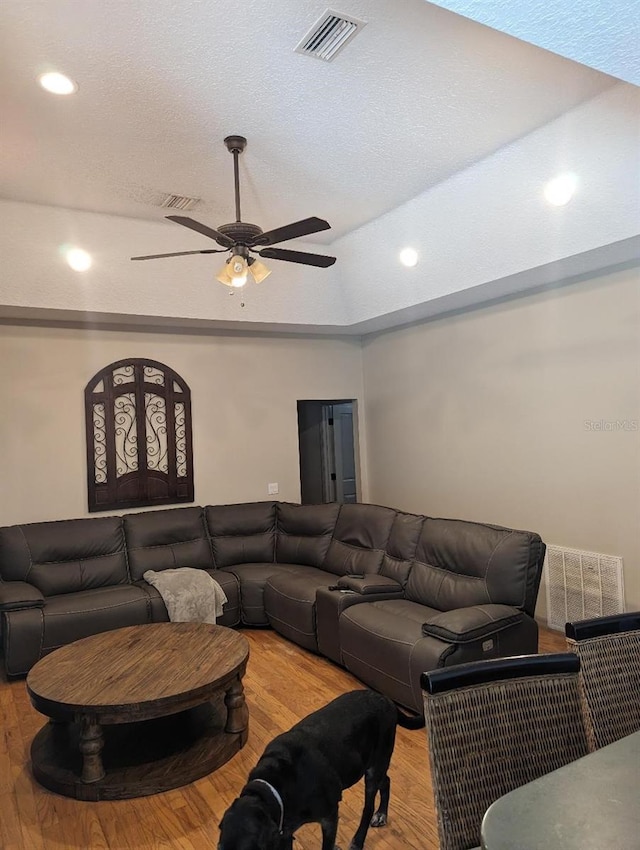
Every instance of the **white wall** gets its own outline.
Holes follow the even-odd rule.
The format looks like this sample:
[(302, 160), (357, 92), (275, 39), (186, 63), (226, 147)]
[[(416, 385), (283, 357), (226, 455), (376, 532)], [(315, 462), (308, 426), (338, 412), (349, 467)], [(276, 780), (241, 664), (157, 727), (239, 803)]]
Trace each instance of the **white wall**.
[[(216, 248), (216, 244), (187, 229), (165, 221), (150, 221), (0, 199), (0, 255), (4, 259), (0, 271), (0, 307), (16, 307), (140, 317), (173, 317), (176, 326), (181, 319), (214, 322), (246, 322), (255, 333), (262, 322), (305, 326), (342, 323), (342, 290), (337, 286), (333, 268), (321, 269), (287, 262), (269, 261), (271, 276), (260, 286), (250, 281), (242, 291), (232, 293), (215, 279), (228, 255), (197, 255), (132, 263), (130, 257), (150, 254)], [(64, 259), (64, 248), (75, 245), (88, 251), (94, 260), (91, 268), (82, 274), (71, 270)], [(298, 240), (295, 247), (317, 253), (323, 252)]]
[(640, 423), (640, 277), (637, 269), (613, 272), (590, 280), (380, 334), (360, 340), (229, 334), (201, 335), (103, 331), (0, 325), (0, 389), (3, 401), (0, 417), (0, 525), (87, 515), (83, 388), (94, 373), (107, 364), (126, 357), (151, 357), (178, 370), (192, 390), (196, 504), (267, 499), (267, 482), (278, 481), (282, 500), (299, 499), (296, 400), (318, 398), (355, 398), (359, 401), (362, 463), (362, 499), (416, 512), (491, 522), (538, 531), (546, 542), (623, 556), (628, 607), (640, 609), (640, 432), (636, 430), (587, 430), (585, 421)]
[[(100, 368), (125, 357), (149, 357), (172, 367), (185, 379), (192, 392), (195, 493), (196, 504), (225, 503), (267, 499), (267, 483), (279, 482), (279, 499), (296, 501), (300, 495), (296, 400), (305, 399), (355, 398), (360, 405), (361, 450), (365, 451), (360, 341), (294, 337), (166, 334), (135, 332), (93, 331), (0, 325), (0, 467), (3, 476), (0, 491), (0, 525), (87, 516), (86, 465), (83, 399), (84, 386)], [(363, 495), (366, 499), (366, 469), (362, 472)]]
[[(459, 517), (538, 531), (546, 542), (624, 557), (627, 608), (640, 610), (640, 276), (637, 269), (616, 272), (586, 281), (366, 338), (363, 351), (371, 501), (437, 516)], [(620, 429), (608, 430), (606, 423), (627, 422)]]

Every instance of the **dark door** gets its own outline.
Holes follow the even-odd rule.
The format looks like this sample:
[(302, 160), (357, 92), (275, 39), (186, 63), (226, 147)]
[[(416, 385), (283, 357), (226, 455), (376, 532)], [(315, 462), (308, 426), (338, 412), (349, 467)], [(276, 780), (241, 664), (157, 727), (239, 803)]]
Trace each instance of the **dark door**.
[(349, 400), (298, 401), (298, 419), (301, 489), (301, 500), (303, 504), (334, 502), (357, 502), (357, 478), (355, 454), (356, 445), (354, 431), (354, 400)]

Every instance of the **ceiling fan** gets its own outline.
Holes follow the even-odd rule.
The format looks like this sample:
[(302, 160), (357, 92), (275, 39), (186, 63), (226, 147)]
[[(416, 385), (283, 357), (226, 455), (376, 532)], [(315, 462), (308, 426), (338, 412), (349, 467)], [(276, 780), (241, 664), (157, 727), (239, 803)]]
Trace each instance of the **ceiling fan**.
[(206, 249), (131, 257), (132, 261), (198, 254), (229, 253), (229, 258), (217, 278), (220, 282), (232, 287), (244, 287), (250, 273), (256, 283), (261, 283), (271, 271), (252, 254), (267, 258), (325, 268), (335, 264), (335, 257), (274, 247), (269, 247), (282, 242), (330, 229), (328, 222), (316, 217), (311, 217), (265, 232), (259, 226), (241, 221), (238, 158), (245, 148), (248, 141), (243, 136), (233, 135), (225, 138), (224, 143), (234, 158), (234, 174), (236, 221), (214, 229), (186, 216), (171, 215), (166, 218), (212, 239), (223, 247), (219, 249)]

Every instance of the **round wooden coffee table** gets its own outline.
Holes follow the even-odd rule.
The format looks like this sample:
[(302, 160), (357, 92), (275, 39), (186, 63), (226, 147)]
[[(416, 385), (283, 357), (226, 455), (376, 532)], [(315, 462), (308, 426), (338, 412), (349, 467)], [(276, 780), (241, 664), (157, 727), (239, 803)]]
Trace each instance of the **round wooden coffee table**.
[(196, 623), (159, 623), (122, 628), (82, 639), (61, 648), (40, 660), (27, 675), (27, 688), (33, 707), (52, 720), (37, 733), (31, 748), (32, 771), (38, 783), (58, 793), (83, 800), (109, 800), (136, 797), (162, 792), (194, 781), (224, 764), (247, 742), (248, 716), (242, 682), (250, 650), (246, 638), (237, 632), (221, 626)]

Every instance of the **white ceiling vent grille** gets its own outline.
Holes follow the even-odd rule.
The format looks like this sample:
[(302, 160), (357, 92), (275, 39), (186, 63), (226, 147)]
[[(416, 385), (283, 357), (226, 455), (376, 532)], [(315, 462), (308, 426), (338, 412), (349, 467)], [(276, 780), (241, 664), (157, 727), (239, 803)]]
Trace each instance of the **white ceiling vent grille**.
[(182, 196), (174, 194), (167, 194), (162, 197), (159, 206), (165, 208), (181, 210), (191, 210), (199, 204), (201, 199)]
[(545, 563), (545, 575), (548, 627), (564, 631), (565, 623), (580, 620), (622, 613), (624, 609), (623, 558), (556, 546), (547, 546)]
[(313, 26), (296, 47), (295, 52), (314, 57), (330, 62), (367, 23), (329, 9), (324, 14)]

